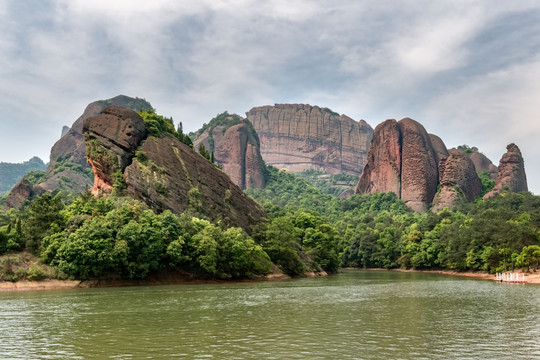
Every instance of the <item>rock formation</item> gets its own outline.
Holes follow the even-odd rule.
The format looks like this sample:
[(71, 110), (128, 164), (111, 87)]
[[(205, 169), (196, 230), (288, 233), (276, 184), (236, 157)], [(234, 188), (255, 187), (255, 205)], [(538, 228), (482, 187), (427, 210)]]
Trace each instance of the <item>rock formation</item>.
[(344, 115), (339, 115), (326, 108), (300, 104), (277, 104), (273, 106), (256, 107), (246, 113), (248, 119), (252, 124), (259, 137), (262, 157), (267, 165), (271, 165), (281, 169), (286, 169), (292, 172), (299, 172), (309, 169), (319, 170), (334, 174), (345, 173), (355, 175), (360, 175), (365, 165), (368, 148), (373, 134), (372, 128), (363, 120), (356, 121)]
[(26, 200), (33, 197), (42, 195), (44, 192), (44, 190), (38, 187), (34, 187), (29, 181), (24, 178), (22, 178), (14, 187), (8, 195), (5, 202), (5, 208), (17, 208), (23, 205)]
[(438, 170), (436, 160), (436, 156), (429, 136), (423, 126), (419, 123), (406, 117), (398, 122), (401, 132), (401, 142), (402, 146), (401, 159), (402, 164), (401, 173), (401, 199), (412, 209), (419, 212), (425, 211), (432, 201), (437, 190), (438, 180)]
[(487, 158), (484, 154), (477, 152), (473, 152), (470, 157), (475, 167), (477, 173), (480, 173), (485, 170), (489, 173), (492, 180), (495, 180), (497, 175), (498, 170), (497, 166), (494, 165), (489, 158)]
[(84, 125), (89, 161), (93, 166), (96, 178), (94, 190), (107, 194), (114, 187), (125, 187), (128, 193), (147, 204), (155, 211), (170, 210), (178, 214), (188, 211), (204, 215), (215, 221), (220, 220), (229, 225), (239, 226), (249, 231), (250, 227), (265, 217), (264, 211), (223, 173), (207, 160), (174, 137), (165, 133), (159, 137), (147, 136), (147, 132), (139, 115), (130, 110), (113, 107), (107, 107), (100, 115), (87, 119)]
[(449, 152), (441, 138), (433, 134), (429, 134), (429, 137), (434, 150), (436, 159), (436, 163), (439, 164), (440, 160), (448, 157), (449, 156)]
[(209, 123), (207, 127), (194, 141), (194, 149), (197, 150), (202, 143), (209, 151), (214, 153), (214, 160), (231, 179), (237, 185), (242, 189), (257, 188), (264, 188), (266, 181), (265, 176), (266, 170), (266, 166), (261, 157), (259, 139), (248, 120), (243, 119), (236, 115), (227, 115), (223, 117), (223, 124), (219, 124), (214, 120)]
[(517, 145), (512, 143), (507, 146), (507, 152), (502, 157), (499, 163), (495, 188), (484, 196), (484, 199), (489, 198), (506, 190), (513, 192), (519, 192), (528, 191), (527, 183), (524, 165), (524, 161), (520, 150)]
[(142, 140), (146, 138), (147, 134), (143, 119), (139, 115), (133, 111), (122, 107), (114, 106), (109, 106), (103, 110), (99, 116), (89, 118), (84, 122), (83, 130), (88, 151), (88, 161), (93, 170), (94, 176), (94, 186), (92, 191), (96, 196), (99, 192), (110, 193), (114, 180), (115, 173), (118, 171), (123, 172), (126, 167), (131, 164), (135, 151)]
[[(93, 181), (93, 177), (92, 170), (86, 159), (86, 145), (83, 139), (83, 122), (88, 118), (96, 115), (108, 105), (115, 105), (134, 108), (134, 110), (147, 109), (152, 107), (146, 100), (128, 97), (129, 96), (120, 95), (110, 99), (97, 101), (88, 105), (81, 116), (75, 121), (70, 129), (64, 134), (65, 130), (61, 131), (64, 135), (52, 146), (50, 157), (50, 161), (46, 171), (45, 177), (41, 183), (33, 185), (33, 189), (30, 193), (30, 198), (37, 194), (42, 194), (45, 192), (51, 192), (55, 190), (65, 190), (73, 192), (82, 192), (92, 187)], [(12, 191), (20, 195), (12, 197), (19, 200), (10, 203), (10, 207), (19, 207), (25, 200), (20, 194), (27, 193), (22, 189), (17, 189), (18, 184)]]
[(450, 208), (458, 204), (463, 201), (473, 201), (480, 193), (482, 189), (482, 185), (472, 161), (463, 151), (457, 150), (451, 150), (450, 155), (446, 158), (441, 159), (439, 166), (440, 190), (435, 199), (432, 210), (436, 212), (441, 210), (445, 207)]
[[(392, 119), (384, 122), (376, 127), (368, 154), (368, 160), (360, 179), (355, 189), (355, 193), (394, 192), (400, 198), (412, 209), (420, 212), (426, 210), (431, 203), (436, 192), (438, 183), (437, 154), (433, 147), (430, 137), (420, 123), (406, 117), (398, 122)], [(439, 144), (441, 149), (446, 147)]]
[(401, 198), (401, 132), (398, 124), (396, 120), (390, 119), (380, 124), (375, 128), (372, 141), (367, 156), (367, 162), (365, 166), (361, 177), (355, 189), (355, 193), (394, 192), (398, 198)]

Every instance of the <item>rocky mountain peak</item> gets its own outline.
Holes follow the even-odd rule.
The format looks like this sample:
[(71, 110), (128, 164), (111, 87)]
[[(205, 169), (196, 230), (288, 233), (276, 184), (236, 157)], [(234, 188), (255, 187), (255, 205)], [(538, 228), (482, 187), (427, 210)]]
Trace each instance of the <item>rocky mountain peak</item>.
[(524, 165), (524, 161), (519, 147), (513, 143), (506, 146), (507, 151), (501, 158), (498, 169), (495, 188), (484, 196), (484, 199), (494, 196), (504, 191), (505, 189), (512, 192), (517, 192), (528, 191), (527, 183)]

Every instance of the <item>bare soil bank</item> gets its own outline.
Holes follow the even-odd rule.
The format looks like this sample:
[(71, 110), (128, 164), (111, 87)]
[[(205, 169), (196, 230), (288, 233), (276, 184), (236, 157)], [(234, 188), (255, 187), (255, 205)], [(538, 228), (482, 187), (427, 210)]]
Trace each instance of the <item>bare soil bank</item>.
[[(5, 291), (55, 290), (104, 287), (139, 286), (162, 285), (195, 284), (215, 284), (268, 281), (288, 279), (290, 277), (281, 273), (274, 273), (267, 276), (251, 279), (230, 281), (224, 280), (211, 280), (197, 279), (193, 275), (185, 273), (170, 274), (150, 277), (146, 279), (138, 280), (105, 279), (80, 281), (78, 280), (55, 280), (29, 281), (25, 280), (14, 282), (0, 281), (0, 292)], [(443, 270), (412, 270), (394, 269), (390, 270), (386, 269), (365, 269), (369, 271), (391, 271), (406, 272), (431, 273), (491, 280), (495, 279), (495, 275), (482, 272), (459, 272)], [(529, 274), (525, 273), (525, 280), (530, 284), (540, 284), (540, 273), (535, 273)], [(305, 277), (324, 276), (327, 274), (307, 273)]]

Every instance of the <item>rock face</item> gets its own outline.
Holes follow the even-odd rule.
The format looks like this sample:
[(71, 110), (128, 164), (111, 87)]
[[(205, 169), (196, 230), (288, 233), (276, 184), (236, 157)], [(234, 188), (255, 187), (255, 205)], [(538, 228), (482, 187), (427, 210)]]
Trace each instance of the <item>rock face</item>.
[(406, 118), (399, 121), (402, 139), (402, 159), (401, 180), (402, 184), (401, 191), (401, 199), (412, 209), (419, 212), (425, 211), (432, 201), (437, 190), (438, 178), (438, 170), (436, 160), (436, 156), (429, 136), (423, 126), (419, 123), (409, 118)]
[(22, 178), (14, 187), (8, 195), (5, 202), (5, 208), (18, 208), (23, 205), (26, 200), (33, 197), (42, 195), (44, 192), (40, 187), (34, 187), (27, 179)]
[(143, 120), (138, 114), (131, 110), (122, 107), (114, 106), (109, 106), (102, 111), (100, 115), (88, 118), (84, 123), (83, 130), (88, 151), (88, 161), (93, 170), (94, 176), (94, 185), (92, 192), (96, 195), (100, 192), (110, 193), (114, 180), (114, 174), (118, 171), (122, 172), (131, 163), (138, 145), (148, 135)]
[(434, 150), (436, 159), (436, 163), (439, 164), (440, 160), (448, 157), (449, 156), (449, 152), (441, 138), (433, 134), (429, 134), (429, 137)]
[(477, 173), (480, 173), (485, 170), (489, 172), (491, 180), (495, 180), (498, 172), (498, 168), (483, 154), (478, 152), (474, 152), (469, 156), (474, 165)]
[(472, 161), (465, 153), (459, 150), (451, 150), (449, 156), (441, 160), (439, 164), (440, 190), (434, 201), (433, 211), (440, 211), (445, 207), (450, 208), (464, 201), (473, 201), (480, 193), (482, 189), (482, 185)]
[(151, 136), (146, 138), (147, 133), (138, 114), (130, 110), (112, 107), (104, 109), (100, 115), (88, 119), (84, 125), (89, 161), (95, 170), (97, 187), (95, 191), (109, 192), (117, 181), (121, 181), (129, 193), (134, 197), (146, 203), (156, 211), (170, 210), (178, 214), (189, 210), (206, 216), (215, 221), (220, 220), (229, 225), (240, 226), (247, 230), (266, 216), (258, 204), (244, 194), (240, 188), (230, 181), (228, 176), (188, 146), (169, 134), (163, 134), (160, 138)]
[(517, 145), (512, 143), (507, 146), (507, 152), (502, 157), (499, 164), (495, 188), (484, 196), (484, 200), (504, 191), (506, 189), (511, 192), (519, 192), (528, 191), (527, 183), (524, 165), (524, 161), (520, 150)]
[(262, 157), (267, 165), (271, 165), (281, 169), (286, 169), (292, 172), (301, 172), (308, 169), (319, 170), (334, 174), (345, 173), (355, 175), (360, 175), (364, 167), (369, 146), (373, 133), (372, 129), (364, 120), (356, 121), (344, 115), (339, 115), (326, 108), (301, 104), (277, 104), (273, 106), (256, 107), (246, 113), (248, 119), (252, 124), (259, 137)]
[[(129, 96), (120, 95), (110, 99), (97, 101), (88, 105), (81, 116), (75, 121), (69, 130), (62, 129), (63, 136), (54, 144), (51, 150), (49, 166), (47, 168), (44, 180), (40, 183), (33, 186), (33, 190), (30, 193), (30, 199), (36, 194), (42, 194), (45, 192), (51, 192), (55, 190), (65, 190), (73, 192), (82, 192), (92, 187), (93, 179), (92, 168), (88, 163), (86, 157), (86, 145), (83, 138), (83, 122), (88, 118), (97, 115), (108, 105), (115, 105), (145, 110), (152, 107), (149, 103), (142, 99), (127, 97)], [(25, 198), (23, 201), (13, 207), (17, 207), (24, 203)], [(19, 191), (15, 189), (12, 191)]]
[[(386, 121), (376, 127), (368, 154), (368, 160), (360, 179), (355, 189), (355, 193), (394, 192), (400, 198), (412, 209), (419, 212), (426, 210), (431, 203), (436, 192), (438, 181), (437, 156), (429, 136), (421, 124), (409, 118), (398, 121), (391, 119)], [(445, 148), (443, 143), (441, 148)]]
[(194, 149), (198, 149), (201, 143), (211, 152), (213, 152), (215, 161), (231, 179), (237, 185), (242, 189), (257, 188), (264, 188), (266, 181), (265, 175), (266, 171), (266, 166), (262, 158), (260, 151), (259, 139), (248, 120), (243, 119), (237, 116), (231, 116), (227, 118), (228, 125), (217, 125), (210, 122), (208, 128), (194, 140)]
[(380, 124), (375, 128), (372, 141), (367, 156), (367, 162), (365, 166), (361, 177), (355, 189), (355, 193), (394, 192), (398, 198), (401, 198), (401, 156), (402, 152), (401, 145), (401, 131), (396, 120), (390, 119)]

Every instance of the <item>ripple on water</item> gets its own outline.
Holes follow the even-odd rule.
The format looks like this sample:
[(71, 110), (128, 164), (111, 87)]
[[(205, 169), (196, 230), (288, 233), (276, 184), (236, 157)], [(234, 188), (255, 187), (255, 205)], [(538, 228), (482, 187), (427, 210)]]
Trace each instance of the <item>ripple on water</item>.
[(540, 288), (531, 286), (511, 287), (484, 281), (464, 280), (429, 274), (409, 274), (384, 272), (348, 271), (336, 276), (275, 282), (212, 285), (148, 287), (0, 294), (0, 357), (15, 359), (90, 359), (175, 358), (202, 359), (206, 358), (227, 359), (359, 359), (401, 358), (432, 359), (464, 358), (517, 359), (540, 358), (540, 314)]

